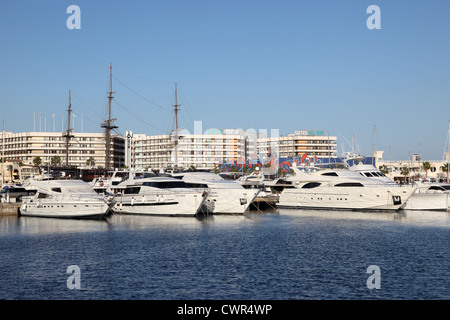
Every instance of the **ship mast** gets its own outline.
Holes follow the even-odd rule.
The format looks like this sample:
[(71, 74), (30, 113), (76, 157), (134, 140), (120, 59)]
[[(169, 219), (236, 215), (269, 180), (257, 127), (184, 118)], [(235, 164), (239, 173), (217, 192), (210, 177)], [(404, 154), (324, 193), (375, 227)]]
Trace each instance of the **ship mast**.
[(71, 130), (72, 131), (70, 123), (71, 115), (71, 92), (69, 89), (69, 96), (68, 115), (68, 121), (67, 130), (63, 135), (66, 139), (66, 159), (65, 166), (68, 167), (69, 165), (69, 151), (70, 139), (74, 136), (72, 135), (71, 134)]
[(105, 151), (106, 155), (105, 160), (105, 169), (109, 171), (111, 164), (111, 130), (114, 129), (118, 128), (117, 126), (113, 125), (113, 123), (116, 119), (112, 119), (111, 116), (111, 106), (114, 92), (115, 93), (117, 93), (112, 91), (112, 64), (110, 64), (110, 90), (108, 93), (109, 106), (108, 111), (108, 119), (104, 121), (104, 123), (100, 126), (105, 129)]
[(174, 163), (174, 167), (178, 167), (178, 152), (177, 148), (178, 144), (178, 116), (179, 106), (180, 106), (177, 101), (177, 83), (175, 83), (175, 105), (173, 105), (175, 114), (175, 150)]

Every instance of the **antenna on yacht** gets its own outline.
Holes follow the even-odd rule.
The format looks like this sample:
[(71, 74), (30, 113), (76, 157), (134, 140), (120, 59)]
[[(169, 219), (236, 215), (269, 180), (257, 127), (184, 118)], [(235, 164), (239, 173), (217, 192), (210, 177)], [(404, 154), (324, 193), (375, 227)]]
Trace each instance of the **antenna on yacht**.
[(375, 165), (374, 160), (374, 154), (375, 138), (375, 126), (374, 124), (373, 128), (372, 149), (372, 165), (376, 166)]
[(2, 182), (1, 187), (3, 187), (4, 183), (4, 170), (3, 172), (4, 166), (4, 151), (5, 137), (4, 122), (4, 118), (3, 120), (2, 137), (2, 161), (1, 168)]
[(448, 138), (447, 137), (448, 143), (448, 150), (447, 161), (447, 183), (450, 183), (449, 175), (450, 167), (450, 121), (449, 121)]

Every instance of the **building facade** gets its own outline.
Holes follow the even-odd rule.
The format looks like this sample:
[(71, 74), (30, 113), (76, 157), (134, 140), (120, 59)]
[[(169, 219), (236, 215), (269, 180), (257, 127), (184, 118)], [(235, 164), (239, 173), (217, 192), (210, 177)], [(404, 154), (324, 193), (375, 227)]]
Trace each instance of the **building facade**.
[(309, 158), (313, 158), (317, 157), (318, 159), (327, 158), (337, 158), (337, 137), (327, 135), (325, 130), (297, 130), (292, 134), (288, 134), (287, 136), (275, 137), (261, 137), (257, 139), (258, 150), (259, 154), (267, 154), (275, 148), (277, 148), (279, 158), (295, 158), (300, 157), (306, 154)]
[[(36, 164), (36, 159), (40, 159), (40, 165), (44, 166), (54, 164), (59, 161), (59, 165), (65, 165), (67, 157), (67, 149), (66, 139), (62, 133), (54, 132), (24, 132), (20, 133), (4, 132), (0, 136), (0, 145), (2, 149), (2, 153), (6, 160), (13, 161), (20, 161), (26, 164)], [(81, 168), (90, 166), (100, 167), (105, 168), (106, 146), (105, 141), (105, 137), (103, 133), (77, 133), (73, 132), (69, 142), (68, 153), (68, 166)], [(111, 140), (111, 167), (116, 168), (122, 168), (124, 165), (124, 138), (120, 136), (114, 136)]]
[[(426, 182), (424, 181), (433, 182), (439, 182), (448, 181), (449, 177), (448, 173), (444, 168), (448, 167), (449, 160), (449, 153), (446, 154), (446, 160), (422, 160), (418, 154), (414, 154), (410, 160), (384, 160), (382, 157), (383, 151), (375, 151), (374, 153), (376, 157), (376, 167), (384, 172), (388, 177), (397, 182)], [(429, 169), (425, 171), (424, 162), (430, 163)]]
[(337, 145), (336, 136), (326, 136), (324, 131), (298, 131), (285, 137), (267, 137), (267, 135), (235, 129), (210, 129), (201, 134), (191, 134), (180, 130), (177, 136), (173, 134), (148, 136), (143, 134), (130, 134), (132, 138), (130, 156), (124, 155), (132, 159), (132, 166), (139, 170), (151, 168), (153, 170), (175, 166), (179, 168), (214, 169), (225, 163), (233, 163), (245, 159), (246, 161), (274, 155), (279, 158), (289, 158), (300, 157), (305, 154), (311, 158), (337, 158), (337, 153), (336, 149)]
[(180, 131), (177, 137), (173, 135), (159, 135), (149, 136), (141, 134), (133, 134), (133, 166), (138, 170), (151, 168), (153, 170), (157, 170), (170, 167), (187, 168), (194, 167), (197, 169), (214, 169), (224, 162), (233, 161), (244, 156), (245, 136), (238, 134), (204, 134), (200, 135), (184, 133)]

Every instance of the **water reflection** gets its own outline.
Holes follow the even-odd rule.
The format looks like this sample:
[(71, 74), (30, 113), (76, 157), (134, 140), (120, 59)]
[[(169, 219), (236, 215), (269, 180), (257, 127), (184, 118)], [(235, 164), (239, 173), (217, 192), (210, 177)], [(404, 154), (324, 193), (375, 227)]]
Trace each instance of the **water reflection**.
[(30, 217), (0, 217), (0, 234), (12, 233), (25, 234), (56, 233), (85, 232), (89, 232), (103, 230), (108, 230), (108, 223), (104, 220), (87, 220), (65, 219)]
[(387, 222), (391, 221), (403, 223), (432, 226), (450, 226), (450, 213), (442, 211), (421, 211), (403, 210), (392, 212), (372, 211), (332, 210), (309, 210), (287, 209), (279, 209), (278, 213), (285, 216), (305, 218), (335, 220), (353, 220), (362, 221), (360, 220)]
[(6, 216), (0, 218), (0, 235), (11, 234), (63, 233), (78, 232), (94, 232), (123, 229), (127, 230), (134, 229), (178, 229), (183, 230), (210, 227), (238, 228), (243, 225), (256, 223), (287, 224), (307, 221), (312, 222), (317, 221), (331, 223), (337, 220), (344, 221), (348, 223), (356, 222), (361, 223), (368, 222), (397, 223), (421, 226), (429, 226), (446, 227), (450, 226), (450, 213), (433, 211), (414, 211), (404, 210), (393, 212), (350, 211), (279, 209), (275, 211), (261, 212), (248, 212), (243, 215), (219, 215), (201, 216), (196, 218), (190, 217), (175, 217), (124, 215), (116, 214), (104, 220), (85, 220)]

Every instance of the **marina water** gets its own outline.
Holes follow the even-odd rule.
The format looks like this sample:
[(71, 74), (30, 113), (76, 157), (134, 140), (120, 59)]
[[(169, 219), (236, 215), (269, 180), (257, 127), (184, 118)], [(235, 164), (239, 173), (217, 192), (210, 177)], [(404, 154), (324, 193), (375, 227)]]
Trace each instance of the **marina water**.
[[(114, 215), (105, 221), (52, 219), (25, 217), (0, 217), (0, 299), (82, 299), (150, 299), (154, 300), (205, 299), (220, 300), (224, 299), (277, 300), (308, 299), (450, 299), (449, 272), (450, 213), (401, 211), (394, 213), (279, 209), (275, 211), (256, 214), (251, 212), (244, 215), (218, 215), (201, 218), (190, 218)], [(80, 289), (70, 289), (68, 284), (71, 274), (67, 272), (69, 266), (78, 266)], [(369, 266), (379, 266), (379, 288), (369, 288), (370, 277)]]

